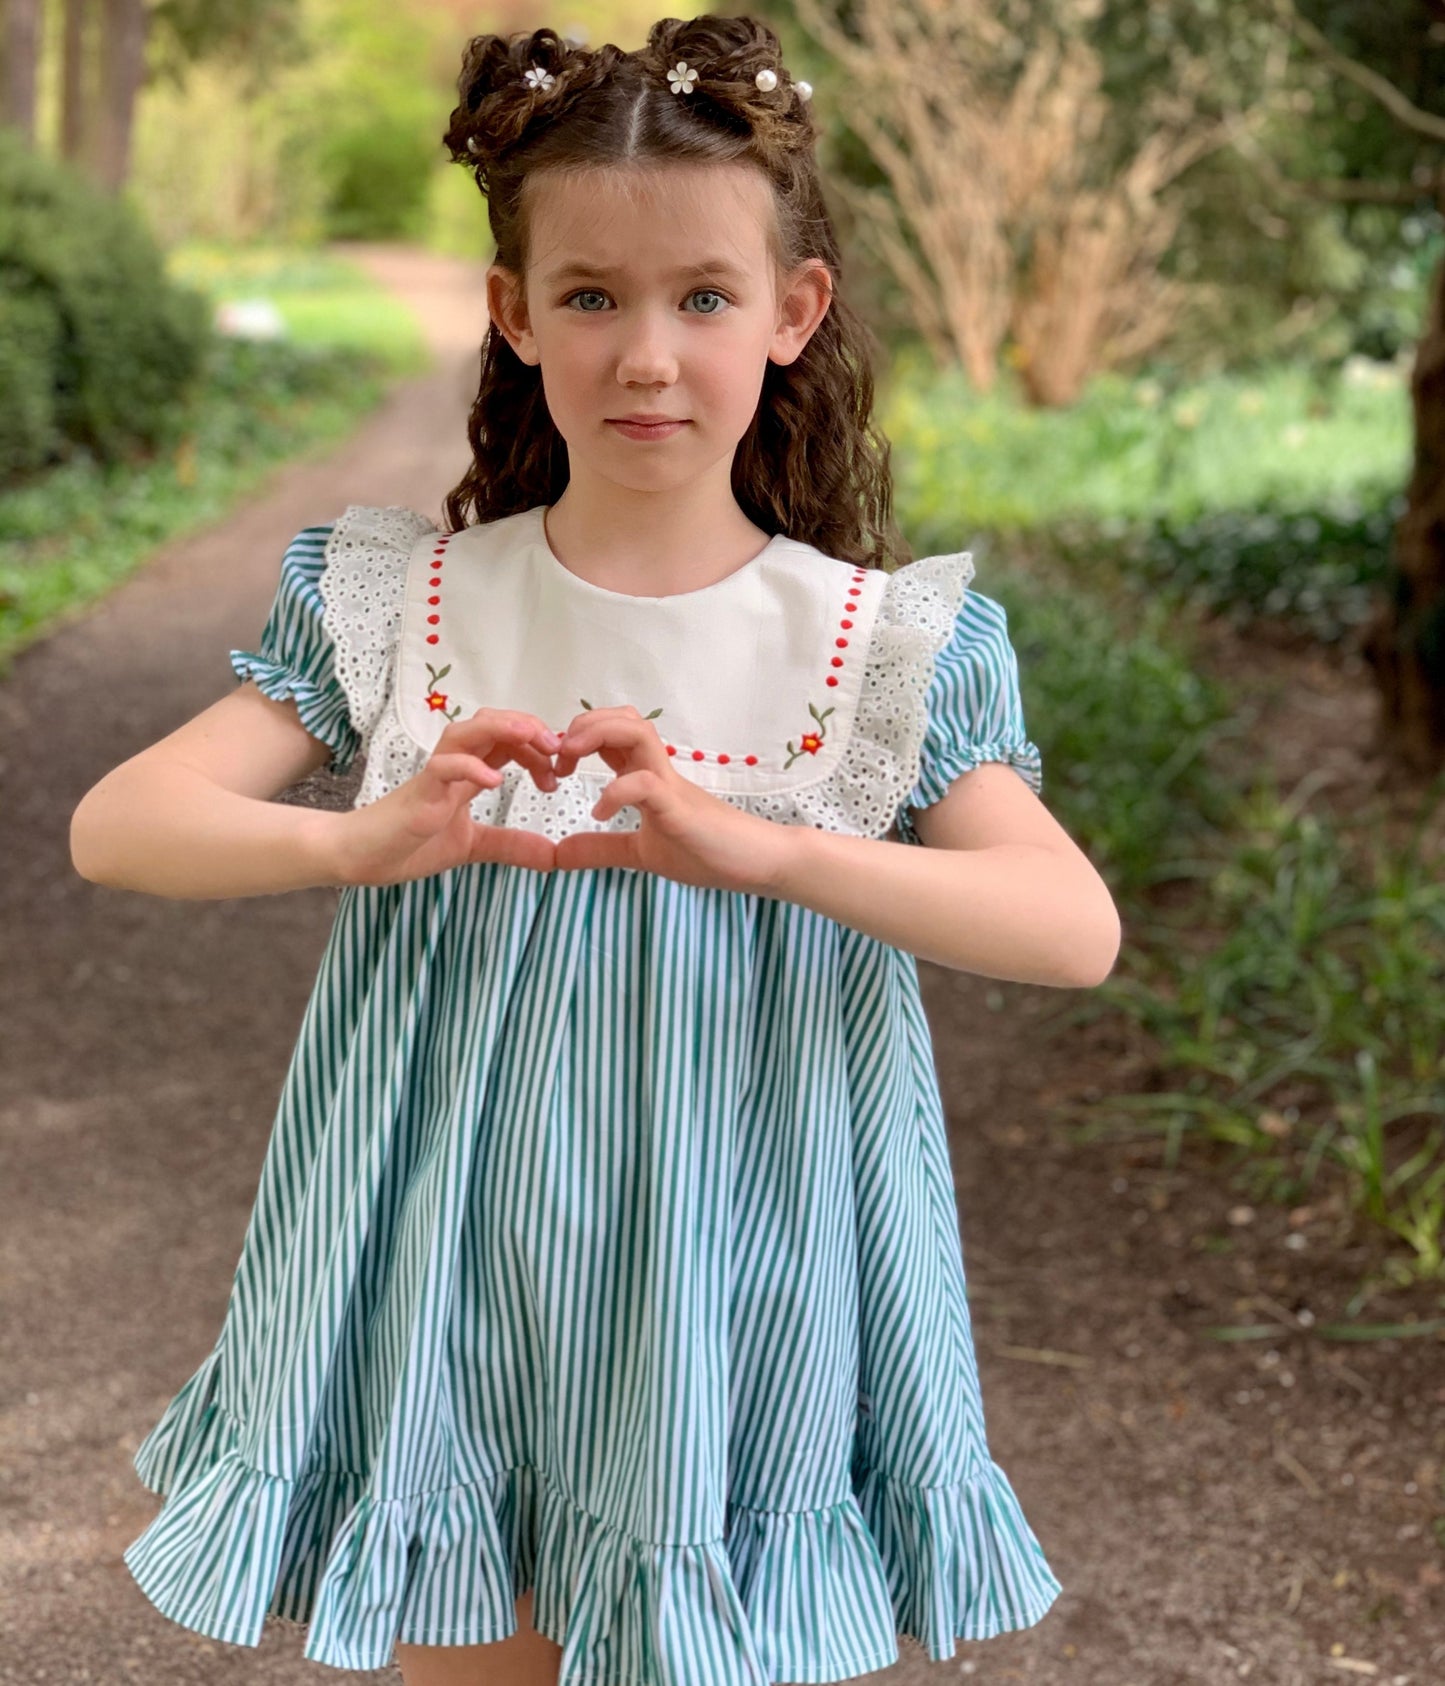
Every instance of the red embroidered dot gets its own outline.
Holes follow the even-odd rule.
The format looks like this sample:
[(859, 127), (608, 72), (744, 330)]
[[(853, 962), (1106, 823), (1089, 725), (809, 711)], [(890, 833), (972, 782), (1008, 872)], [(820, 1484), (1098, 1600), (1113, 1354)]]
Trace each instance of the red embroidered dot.
[(692, 759), (695, 761), (700, 761), (705, 759), (704, 752), (698, 750), (692, 751)]
[(431, 587), (439, 587), (442, 582), (439, 577), (432, 577), (428, 582)]
[(675, 755), (676, 751), (675, 746), (669, 744), (665, 746), (666, 748), (666, 752), (670, 755)]
[(846, 629), (851, 629), (854, 623), (850, 619), (845, 619), (839, 624)]
[(429, 603), (434, 605), (439, 603), (439, 596), (435, 595), (431, 595), (427, 600)]
[(758, 758), (754, 755), (748, 755), (745, 759), (746, 765), (755, 765)]
[(437, 634), (433, 633), (426, 636), (426, 642), (430, 644), (435, 644), (439, 641)]
[(718, 757), (717, 757), (719, 764), (728, 764), (730, 760), (730, 756), (725, 753), (720, 753)]
[(843, 664), (843, 658), (836, 656), (830, 659), (830, 665), (834, 667), (841, 667)]
[(849, 640), (845, 638), (838, 638), (835, 642), (835, 646), (839, 648), (845, 648), (848, 646)]
[(834, 676), (828, 676), (824, 682), (831, 687), (838, 685), (838, 679)]
[(433, 614), (427, 617), (428, 624), (435, 625), (439, 623), (439, 615)]

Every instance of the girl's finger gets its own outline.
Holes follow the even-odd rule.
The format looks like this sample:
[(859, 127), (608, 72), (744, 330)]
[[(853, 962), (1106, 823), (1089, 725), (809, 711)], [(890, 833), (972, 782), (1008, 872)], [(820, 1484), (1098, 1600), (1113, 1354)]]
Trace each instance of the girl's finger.
[(500, 784), (503, 776), (500, 771), (481, 758), (459, 752), (445, 753), (433, 753), (423, 768), (424, 773), (434, 774), (445, 786), (462, 781), (490, 788)]
[(500, 746), (495, 753), (497, 760), (488, 759), (491, 765), (498, 766), (512, 760), (532, 774), (535, 782), (545, 789), (556, 789), (556, 778), (550, 756), (528, 741), (511, 746)]
[(567, 775), (583, 756), (602, 749), (628, 750), (630, 758), (649, 759), (649, 746), (656, 745), (659, 755), (664, 749), (652, 720), (643, 720), (634, 712), (587, 719), (578, 727), (569, 727), (556, 756), (556, 772)]
[(600, 820), (609, 818), (623, 806), (645, 807), (658, 788), (655, 777), (648, 768), (617, 777), (603, 789), (591, 810), (592, 816)]
[(555, 791), (556, 781), (547, 740), (559, 741), (551, 729), (531, 716), (523, 716), (516, 726), (505, 716), (499, 726), (484, 720), (455, 721), (444, 729), (432, 753), (433, 759), (440, 754), (469, 752), (481, 756), (488, 766), (498, 770), (510, 761), (529, 771), (540, 788)]
[(470, 717), (449, 722), (438, 742), (438, 747), (476, 747), (479, 741), (504, 741), (510, 744), (533, 742), (548, 750), (556, 747), (557, 735), (543, 722), (533, 715), (483, 708)]
[(555, 871), (555, 846), (543, 835), (512, 827), (494, 826), (480, 822), (474, 824), (469, 861), (495, 861), (541, 871)]

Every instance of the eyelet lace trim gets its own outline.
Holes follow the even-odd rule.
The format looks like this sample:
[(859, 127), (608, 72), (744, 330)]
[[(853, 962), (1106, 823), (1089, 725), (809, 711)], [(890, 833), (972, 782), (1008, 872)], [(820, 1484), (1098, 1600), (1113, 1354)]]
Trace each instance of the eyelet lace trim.
[[(722, 801), (776, 822), (875, 838), (888, 832), (918, 780), (920, 753), (927, 723), (927, 697), (938, 653), (948, 640), (975, 568), (970, 551), (920, 558), (891, 572), (872, 630), (858, 702), (852, 720), (834, 725), (847, 738), (842, 758), (817, 781), (782, 793), (718, 793)], [(366, 756), (365, 772), (354, 801), (358, 808), (397, 789), (426, 765), (427, 753), (405, 732), (396, 710), (394, 688), (408, 561), (419, 536), (439, 530), (434, 522), (406, 507), (348, 505), (327, 542), (321, 585), (324, 627), (335, 647), (335, 668)], [(598, 822), (589, 811), (614, 774), (577, 769), (553, 792), (541, 791), (523, 768), (508, 763), (501, 784), (478, 793), (470, 806), (474, 820), (542, 833), (554, 842), (582, 831), (637, 830), (642, 820), (636, 809), (622, 808), (608, 821)]]

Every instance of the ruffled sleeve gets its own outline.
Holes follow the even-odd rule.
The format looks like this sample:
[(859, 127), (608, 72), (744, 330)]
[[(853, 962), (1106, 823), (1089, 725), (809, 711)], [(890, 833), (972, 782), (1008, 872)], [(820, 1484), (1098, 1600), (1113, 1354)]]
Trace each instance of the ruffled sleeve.
[(922, 844), (908, 810), (928, 807), (944, 798), (953, 779), (987, 761), (1011, 764), (1037, 795), (1042, 789), (1041, 752), (1027, 735), (1021, 698), (1018, 660), (1008, 634), (1006, 611), (999, 602), (970, 588), (965, 593), (950, 636), (937, 656), (927, 698), (927, 722), (921, 747), (917, 783), (897, 815), (898, 832), (905, 842)]
[(320, 586), (332, 524), (304, 528), (289, 544), (282, 559), (278, 587), (256, 650), (230, 650), (229, 659), (239, 681), (253, 680), (264, 694), (276, 700), (294, 697), (302, 726), (332, 751), (326, 771), (345, 773), (362, 747), (362, 737), (351, 718), (347, 696), (337, 676), (335, 646), (323, 623), (323, 603)]

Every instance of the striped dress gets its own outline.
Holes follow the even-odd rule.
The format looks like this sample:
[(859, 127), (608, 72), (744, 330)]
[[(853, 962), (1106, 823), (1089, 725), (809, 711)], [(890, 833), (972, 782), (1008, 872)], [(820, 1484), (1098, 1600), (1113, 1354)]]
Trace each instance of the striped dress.
[[(907, 1635), (942, 1662), (956, 1645), (1038, 1623), (1061, 1589), (986, 1438), (944, 1118), (914, 957), (799, 905), (616, 868), (546, 873), (486, 861), (384, 888), (345, 885), (284, 1080), (227, 1310), (216, 1341), (135, 1453), (137, 1475), (164, 1503), (123, 1559), (147, 1598), (169, 1619), (216, 1640), (255, 1647), (270, 1621), (306, 1624), (305, 1657), (342, 1670), (385, 1668), (400, 1643), (467, 1646), (508, 1637), (529, 1586), (536, 1628), (562, 1647), (561, 1685), (746, 1686), (843, 1680), (893, 1664)], [(1004, 761), (1041, 789), (1002, 606), (968, 587), (968, 555), (921, 559), (884, 575), (778, 540), (748, 574), (709, 588), (715, 626), (745, 625), (765, 594), (831, 574), (869, 630), (824, 727), (835, 770), (795, 799), (836, 800), (863, 834), (920, 842), (908, 818), (979, 761)], [(399, 779), (397, 679), (429, 659), (428, 606), (461, 582), (466, 558), (415, 512), (355, 507), (294, 537), (257, 649), (230, 652), (236, 676), (287, 699), (342, 773), (361, 755)], [(516, 516), (450, 540), (493, 544), (488, 614), (531, 598), (537, 564), (583, 627), (659, 604), (560, 579), (542, 527)], [(510, 765), (505, 792), (482, 792), (477, 813), (542, 830), (543, 793)], [(878, 788), (842, 782), (850, 734)], [(775, 779), (755, 811), (821, 825), (781, 803)]]

